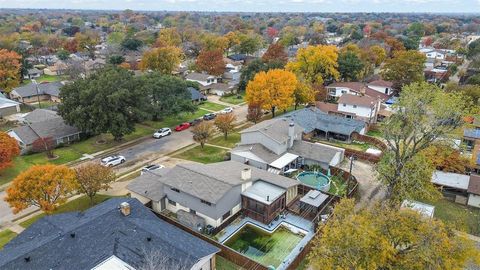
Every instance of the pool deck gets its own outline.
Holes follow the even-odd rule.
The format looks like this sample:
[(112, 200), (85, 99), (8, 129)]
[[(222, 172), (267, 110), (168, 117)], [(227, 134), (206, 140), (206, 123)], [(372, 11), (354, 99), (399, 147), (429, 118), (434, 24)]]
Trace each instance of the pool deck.
[(282, 263), (278, 266), (276, 266), (276, 270), (283, 270), (287, 268), (290, 264), (298, 255), (303, 248), (313, 237), (315, 233), (314, 228), (312, 222), (299, 216), (295, 215), (291, 213), (287, 213), (285, 218), (280, 218), (267, 225), (247, 217), (241, 219), (240, 222), (234, 222), (219, 233), (224, 233), (219, 237), (218, 242), (222, 243), (226, 242), (229, 238), (241, 229), (247, 224), (249, 224), (264, 230), (270, 233), (272, 233), (278, 228), (283, 225), (295, 233), (296, 231), (305, 234), (301, 241), (292, 249), (288, 256), (286, 256)]

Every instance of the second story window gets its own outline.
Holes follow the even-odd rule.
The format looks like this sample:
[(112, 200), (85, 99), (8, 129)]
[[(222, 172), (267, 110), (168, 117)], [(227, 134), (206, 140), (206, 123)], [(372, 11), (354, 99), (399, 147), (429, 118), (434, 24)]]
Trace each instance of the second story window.
[(172, 186), (171, 190), (176, 192), (179, 193), (180, 193), (180, 190), (176, 188), (173, 188)]
[(353, 108), (357, 108), (357, 105), (353, 105)]

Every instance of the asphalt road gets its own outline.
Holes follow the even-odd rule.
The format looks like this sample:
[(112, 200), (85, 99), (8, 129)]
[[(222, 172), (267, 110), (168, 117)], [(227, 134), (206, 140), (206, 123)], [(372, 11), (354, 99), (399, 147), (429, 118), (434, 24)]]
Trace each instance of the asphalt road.
[[(173, 131), (172, 135), (158, 139), (150, 138), (128, 148), (122, 150), (115, 154), (124, 155), (127, 161), (127, 162), (120, 166), (115, 167), (116, 173), (123, 173), (132, 169), (140, 164), (153, 160), (194, 143), (190, 129), (178, 132)], [(37, 209), (32, 207), (17, 214), (13, 214), (8, 204), (4, 201), (5, 193), (4, 191), (0, 193), (0, 228), (9, 224), (12, 220), (25, 215)], [(247, 113), (247, 105), (242, 106), (234, 106), (234, 113), (237, 117), (238, 122), (245, 120)], [(94, 160), (95, 163), (98, 160)]]

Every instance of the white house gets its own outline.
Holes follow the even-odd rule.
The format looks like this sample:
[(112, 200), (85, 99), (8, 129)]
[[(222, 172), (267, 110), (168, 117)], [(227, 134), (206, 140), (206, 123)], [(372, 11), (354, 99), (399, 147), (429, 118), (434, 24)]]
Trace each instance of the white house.
[(343, 95), (344, 94), (349, 94), (356, 95), (365, 92), (365, 88), (366, 88), (365, 84), (364, 84), (360, 82), (336, 82), (327, 86), (327, 94), (329, 98), (336, 99)]
[(203, 86), (208, 86), (214, 83), (217, 83), (217, 77), (207, 74), (194, 72), (189, 74), (184, 78), (189, 81), (193, 81), (197, 82)]
[(346, 94), (341, 96), (338, 100), (338, 106), (337, 108), (338, 112), (343, 113), (354, 115), (356, 119), (361, 119), (369, 123), (375, 123), (377, 119), (377, 115), (380, 108), (380, 99), (376, 99), (372, 97), (368, 96), (353, 95), (349, 94)]
[(369, 88), (383, 94), (389, 95), (393, 94), (393, 88), (392, 90), (393, 84), (393, 83), (389, 81), (381, 80), (376, 80), (367, 84), (368, 88)]

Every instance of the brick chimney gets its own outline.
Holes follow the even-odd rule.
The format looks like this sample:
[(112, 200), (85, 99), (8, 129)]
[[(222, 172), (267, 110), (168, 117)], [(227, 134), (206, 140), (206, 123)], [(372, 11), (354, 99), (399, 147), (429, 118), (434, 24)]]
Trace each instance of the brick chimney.
[(120, 210), (123, 215), (126, 216), (130, 215), (131, 210), (130, 205), (130, 204), (126, 202), (122, 202), (120, 205)]
[(251, 168), (244, 168), (241, 172), (241, 177), (242, 181), (250, 181), (252, 177), (251, 174)]

